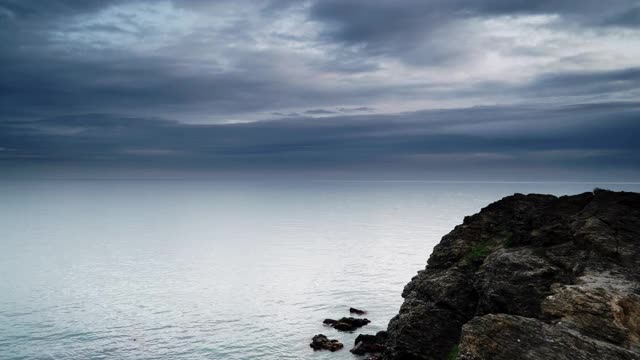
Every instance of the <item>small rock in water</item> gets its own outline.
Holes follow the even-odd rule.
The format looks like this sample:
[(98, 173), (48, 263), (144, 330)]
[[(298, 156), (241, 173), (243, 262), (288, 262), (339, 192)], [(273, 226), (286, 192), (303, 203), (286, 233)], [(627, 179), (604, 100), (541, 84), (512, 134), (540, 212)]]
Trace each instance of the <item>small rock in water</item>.
[(333, 339), (328, 339), (324, 334), (318, 334), (313, 337), (310, 346), (312, 348), (315, 350), (328, 350), (333, 352), (339, 350), (343, 348), (343, 344), (338, 341), (339, 340)]
[(351, 313), (359, 315), (363, 315), (367, 313), (366, 311), (358, 309), (352, 307), (349, 309), (350, 313)]
[(351, 317), (344, 317), (338, 320), (328, 319), (324, 319), (323, 323), (331, 326), (337, 330), (344, 331), (352, 331), (363, 326), (367, 325), (371, 321), (367, 319), (359, 319)]

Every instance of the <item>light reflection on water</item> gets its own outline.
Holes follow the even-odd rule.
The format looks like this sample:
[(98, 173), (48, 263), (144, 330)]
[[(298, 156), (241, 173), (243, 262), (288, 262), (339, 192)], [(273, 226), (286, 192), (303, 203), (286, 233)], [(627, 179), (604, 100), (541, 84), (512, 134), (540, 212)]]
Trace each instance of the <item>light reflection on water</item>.
[[(463, 218), (495, 200), (514, 192), (575, 193), (601, 187), (639, 191), (640, 185), (579, 184), (371, 182), (307, 182), (125, 181), (65, 181), (0, 182), (0, 359), (354, 359), (348, 351), (358, 333), (342, 334), (322, 325), (323, 318), (347, 316), (349, 306), (367, 309), (372, 323), (360, 331), (371, 334), (386, 327), (387, 322), (399, 309), (402, 288), (417, 271), (423, 268), (433, 246)], [(345, 342), (345, 349), (337, 353), (313, 352), (308, 346), (311, 336), (322, 333)]]

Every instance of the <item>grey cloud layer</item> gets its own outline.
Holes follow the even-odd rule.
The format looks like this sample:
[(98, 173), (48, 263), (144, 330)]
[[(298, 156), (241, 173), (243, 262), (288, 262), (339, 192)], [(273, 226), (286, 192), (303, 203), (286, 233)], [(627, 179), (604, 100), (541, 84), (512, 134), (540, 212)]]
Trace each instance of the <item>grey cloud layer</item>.
[[(350, 168), (501, 167), (530, 165), (603, 167), (614, 165), (633, 170), (638, 168), (637, 146), (632, 135), (639, 132), (636, 101), (640, 96), (640, 8), (636, 0), (563, 0), (559, 1), (467, 0), (358, 0), (264, 1), (143, 0), (139, 1), (0, 0), (0, 166), (51, 164), (111, 166), (141, 164), (161, 168)], [(458, 110), (416, 110), (458, 107)]]
[(555, 15), (560, 17), (561, 21), (557, 26), (614, 27), (640, 27), (639, 8), (638, 2), (622, 0), (607, 1), (589, 0), (554, 0), (524, 1), (502, 0), (436, 0), (432, 1), (410, 0), (401, 2), (389, 0), (374, 1), (360, 0), (344, 1), (336, 0), (316, 1), (311, 9), (311, 18), (325, 24), (323, 34), (329, 41), (362, 46), (363, 50), (369, 54), (395, 56), (407, 62), (430, 65), (446, 63), (468, 55), (469, 49), (465, 43), (465, 37), (471, 35), (458, 21), (474, 17), (487, 18), (498, 16), (539, 15)]
[(129, 166), (171, 169), (211, 170), (316, 169), (394, 169), (399, 171), (420, 170), (438, 171), (461, 167), (478, 170), (501, 169), (544, 165), (545, 169), (595, 167), (634, 170), (640, 161), (640, 145), (635, 138), (640, 131), (640, 103), (607, 103), (605, 104), (548, 108), (516, 107), (486, 107), (452, 110), (424, 111), (399, 115), (351, 116), (328, 117), (320, 119), (306, 118), (223, 125), (190, 125), (168, 120), (117, 117), (110, 115), (90, 115), (59, 117), (33, 122), (12, 122), (2, 126), (0, 141), (4, 146), (0, 152), (0, 163), (88, 165), (106, 167)]
[[(224, 121), (227, 116), (243, 119), (263, 118), (273, 112), (284, 113), (297, 112), (311, 114), (317, 109), (365, 107), (396, 110), (415, 109), (409, 102), (447, 102), (465, 106), (485, 103), (518, 102), (538, 95), (532, 88), (545, 87), (543, 93), (559, 96), (580, 95), (622, 100), (632, 98), (638, 91), (637, 64), (624, 63), (615, 68), (605, 59), (584, 68), (573, 68), (563, 81), (565, 55), (550, 54), (547, 46), (532, 45), (525, 48), (498, 34), (488, 39), (476, 39), (466, 20), (490, 19), (505, 15), (514, 16), (542, 14), (560, 16), (560, 20), (535, 26), (545, 30), (581, 26), (587, 28), (637, 28), (638, 5), (633, 1), (518, 1), (496, 0), (474, 1), (335, 1), (331, 0), (306, 2), (274, 1), (257, 5), (253, 2), (159, 1), (24, 1), (2, 0), (0, 4), (0, 38), (4, 45), (0, 53), (0, 118), (14, 119), (18, 116), (32, 118), (92, 112), (163, 116), (202, 121)], [(571, 82), (616, 72), (629, 77), (609, 86), (592, 86), (576, 95), (566, 91)], [(554, 56), (558, 66), (545, 65), (550, 59), (530, 68), (529, 80), (508, 81), (499, 71), (501, 65), (513, 74), (528, 68), (524, 65), (503, 65)], [(499, 48), (499, 65), (473, 63), (478, 59), (489, 61), (483, 52)], [(593, 54), (576, 55), (584, 61), (592, 61)], [(522, 54), (539, 52), (522, 61)], [(449, 73), (458, 74), (459, 79), (447, 77)], [(395, 59), (408, 66), (394, 64)]]

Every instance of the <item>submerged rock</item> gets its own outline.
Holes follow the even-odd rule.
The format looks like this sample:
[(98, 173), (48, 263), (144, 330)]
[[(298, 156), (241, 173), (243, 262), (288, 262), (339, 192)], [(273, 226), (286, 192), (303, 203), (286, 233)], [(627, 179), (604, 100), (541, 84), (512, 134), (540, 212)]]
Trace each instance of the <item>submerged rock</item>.
[(640, 359), (640, 194), (599, 190), (574, 196), (529, 195), (515, 194), (490, 205), (475, 215), (467, 217), (435, 247), (425, 270), (419, 272), (405, 288), (402, 295), (405, 299), (399, 313), (389, 323), (384, 359), (438, 359), (453, 358), (469, 360), (492, 359), (612, 359)]
[(324, 334), (318, 334), (313, 337), (310, 346), (312, 348), (315, 350), (328, 350), (333, 352), (339, 350), (343, 348), (343, 344), (338, 341), (339, 340), (333, 339), (328, 339)]
[(362, 319), (350, 317), (344, 317), (338, 320), (330, 319), (325, 319), (323, 322), (324, 324), (329, 325), (338, 330), (343, 331), (353, 331), (357, 329), (370, 323), (370, 320), (366, 319), (367, 318)]
[(367, 335), (361, 334), (355, 339), (354, 346), (350, 351), (354, 354), (359, 355), (364, 355), (368, 353), (373, 354), (378, 353), (382, 353), (385, 348), (385, 344), (387, 337), (386, 331), (381, 331), (374, 335)]
[(352, 307), (349, 309), (350, 313), (351, 313), (359, 315), (363, 315), (367, 313), (366, 311), (358, 309)]

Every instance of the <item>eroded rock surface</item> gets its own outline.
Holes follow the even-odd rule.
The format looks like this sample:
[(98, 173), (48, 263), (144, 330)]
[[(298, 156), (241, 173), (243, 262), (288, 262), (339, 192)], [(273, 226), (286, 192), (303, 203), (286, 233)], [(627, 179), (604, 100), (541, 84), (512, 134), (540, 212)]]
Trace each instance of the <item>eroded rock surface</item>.
[(313, 337), (310, 346), (312, 348), (315, 350), (328, 350), (334, 352), (343, 348), (343, 344), (338, 341), (339, 340), (333, 339), (328, 339), (324, 334), (318, 334)]
[(574, 196), (529, 195), (515, 194), (490, 205), (479, 213), (468, 217), (436, 246), (425, 269), (417, 274), (403, 290), (404, 301), (399, 314), (389, 322), (385, 359), (537, 359), (640, 359), (640, 194), (599, 190)]
[(500, 360), (527, 359), (561, 359), (565, 360), (610, 359), (629, 360), (638, 359), (638, 353), (629, 350), (606, 342), (595, 341), (591, 338), (570, 330), (562, 326), (555, 326), (536, 319), (504, 314), (490, 314), (481, 317), (477, 317), (464, 325), (462, 340), (460, 346), (460, 359), (469, 360), (489, 359)]
[(370, 335), (362, 334), (357, 337), (354, 342), (354, 348), (351, 349), (350, 352), (357, 355), (373, 354), (377, 354), (382, 353), (385, 349), (385, 344), (387, 337), (386, 331), (380, 331), (375, 335)]

